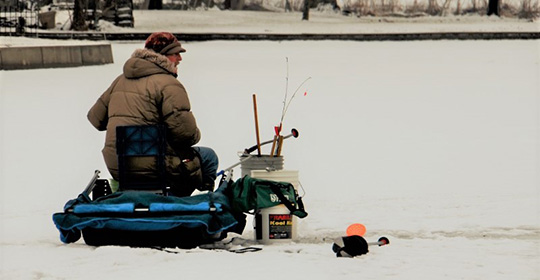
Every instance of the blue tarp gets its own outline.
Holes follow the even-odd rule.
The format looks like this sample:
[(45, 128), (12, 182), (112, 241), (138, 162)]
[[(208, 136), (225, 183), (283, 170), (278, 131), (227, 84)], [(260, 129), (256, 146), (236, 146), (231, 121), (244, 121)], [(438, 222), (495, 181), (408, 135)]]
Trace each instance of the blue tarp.
[(241, 233), (245, 224), (245, 216), (231, 212), (230, 201), (224, 193), (227, 183), (214, 192), (185, 197), (164, 196), (150, 193), (133, 191), (118, 192), (91, 201), (87, 195), (83, 194), (74, 199), (67, 202), (62, 213), (53, 213), (53, 220), (60, 233), (61, 242), (70, 243), (78, 241), (85, 229), (96, 230), (107, 230), (129, 232), (155, 232), (171, 230), (194, 229), (200, 229), (204, 233), (210, 236), (224, 232), (234, 232)]

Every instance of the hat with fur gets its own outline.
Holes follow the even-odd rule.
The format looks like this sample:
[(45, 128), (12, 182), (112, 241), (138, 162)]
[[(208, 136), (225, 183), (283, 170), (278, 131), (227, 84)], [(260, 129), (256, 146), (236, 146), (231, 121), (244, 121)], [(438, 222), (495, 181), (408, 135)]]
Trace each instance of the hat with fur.
[(149, 36), (146, 40), (145, 44), (145, 48), (152, 50), (157, 53), (164, 55), (169, 55), (186, 52), (186, 50), (182, 47), (180, 43), (174, 35), (168, 32), (155, 32)]

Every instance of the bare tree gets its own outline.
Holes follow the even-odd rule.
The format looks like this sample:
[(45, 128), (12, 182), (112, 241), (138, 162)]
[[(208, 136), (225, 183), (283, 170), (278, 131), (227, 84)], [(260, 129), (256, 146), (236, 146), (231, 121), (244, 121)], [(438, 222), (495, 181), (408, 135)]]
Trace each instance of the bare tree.
[(291, 12), (292, 10), (291, 5), (289, 0), (286, 0), (285, 3), (285, 12)]
[(304, 0), (303, 11), (302, 16), (302, 20), (309, 20), (309, 12), (311, 1), (312, 0)]
[(440, 10), (440, 8), (436, 0), (429, 0), (428, 3), (428, 7), (426, 12), (431, 15), (438, 15)]
[(161, 0), (150, 0), (148, 9), (153, 10), (161, 10), (163, 7), (163, 1)]
[(500, 16), (499, 12), (500, 2), (499, 0), (489, 0), (488, 9), (487, 15), (491, 15), (495, 14), (496, 16)]
[(71, 27), (72, 30), (80, 31), (84, 31), (88, 30), (88, 26), (86, 22), (86, 8), (83, 3), (84, 0), (75, 0), (74, 3), (74, 10), (73, 19)]

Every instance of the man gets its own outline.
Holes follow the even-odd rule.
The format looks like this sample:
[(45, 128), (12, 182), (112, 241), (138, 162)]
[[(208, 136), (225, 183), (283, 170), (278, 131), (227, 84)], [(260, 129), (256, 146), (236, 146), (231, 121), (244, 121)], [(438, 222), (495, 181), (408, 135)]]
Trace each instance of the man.
[[(122, 74), (113, 81), (111, 85), (101, 96), (88, 113), (88, 118), (92, 125), (101, 131), (107, 130), (105, 145), (102, 151), (106, 164), (113, 178), (118, 180), (118, 166), (116, 150), (116, 126), (165, 124), (167, 137), (167, 154), (166, 158), (167, 180), (172, 186), (173, 194), (179, 196), (189, 196), (196, 188), (200, 190), (209, 190), (213, 189), (218, 163), (218, 157), (212, 149), (204, 147), (192, 147), (200, 141), (201, 134), (191, 110), (189, 99), (185, 88), (177, 79), (177, 67), (182, 60), (182, 53), (187, 52), (174, 35), (166, 32), (158, 32), (150, 35), (146, 40), (144, 49), (137, 49), (125, 63)], [(132, 169), (137, 170), (129, 176), (139, 176), (143, 177), (155, 170), (155, 164), (149, 163), (148, 159), (140, 158), (131, 165)]]

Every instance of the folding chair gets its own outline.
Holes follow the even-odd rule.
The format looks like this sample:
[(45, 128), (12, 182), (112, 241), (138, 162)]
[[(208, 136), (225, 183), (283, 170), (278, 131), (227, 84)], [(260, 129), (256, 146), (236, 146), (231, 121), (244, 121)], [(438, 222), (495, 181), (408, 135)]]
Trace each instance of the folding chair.
[[(119, 190), (134, 190), (143, 191), (160, 192), (165, 195), (169, 194), (170, 188), (167, 184), (166, 175), (165, 158), (166, 144), (165, 127), (162, 125), (147, 125), (143, 126), (118, 126), (116, 129), (116, 146), (118, 159), (119, 179)], [(147, 170), (136, 170), (133, 166), (133, 161), (143, 157), (153, 157), (155, 160), (156, 171), (152, 172)]]

